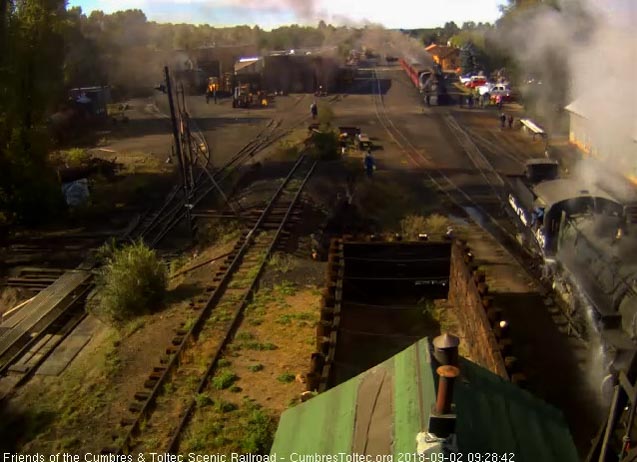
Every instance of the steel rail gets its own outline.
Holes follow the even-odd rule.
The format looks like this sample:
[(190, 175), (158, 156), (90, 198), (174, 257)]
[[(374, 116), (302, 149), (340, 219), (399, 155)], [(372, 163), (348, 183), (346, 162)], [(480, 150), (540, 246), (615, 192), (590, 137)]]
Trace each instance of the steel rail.
[[(184, 334), (175, 350), (171, 354), (165, 365), (152, 369), (159, 374), (150, 388), (150, 392), (136, 412), (136, 417), (125, 423), (129, 427), (122, 439), (121, 445), (115, 449), (106, 448), (101, 451), (104, 453), (115, 453), (120, 454), (130, 452), (135, 437), (141, 429), (142, 422), (151, 415), (153, 405), (167, 379), (177, 367), (181, 357), (188, 348), (188, 342), (198, 335), (215, 306), (220, 302), (232, 277), (238, 270), (246, 253), (254, 242), (254, 237), (259, 231), (276, 202), (283, 193), (302, 163), (310, 159), (305, 155), (301, 155), (283, 182), (277, 190), (250, 231), (243, 235), (241, 244), (231, 262), (208, 300), (200, 311), (194, 323)], [(272, 251), (277, 240), (290, 215), (291, 208), (288, 208), (288, 212), (281, 220), (275, 237), (268, 249), (268, 254)], [(225, 346), (234, 330), (228, 329), (222, 345)], [(301, 186), (304, 186), (312, 172), (316, 163), (313, 163)], [(253, 280), (249, 290), (249, 294), (253, 290), (259, 277)], [(295, 202), (303, 188), (300, 186), (295, 197)], [(236, 318), (242, 311), (237, 310), (232, 325), (236, 322)], [(210, 372), (216, 365), (216, 358), (214, 363), (208, 368)], [(260, 276), (265, 260), (261, 264), (258, 276)], [(214, 357), (218, 358), (219, 352)]]
[[(258, 270), (247, 291), (241, 302), (235, 311), (233, 319), (225, 334), (224, 339), (215, 352), (209, 365), (196, 390), (196, 394), (200, 394), (206, 389), (209, 379), (215, 371), (219, 360), (227, 344), (232, 339), (240, 324), (245, 309), (251, 301), (258, 286), (258, 282), (265, 268), (268, 258), (272, 253), (276, 245), (286, 223), (289, 217), (296, 205), (305, 185), (311, 176), (316, 166), (316, 162), (314, 162), (305, 176), (286, 212), (266, 252), (265, 256), (259, 265)], [(167, 453), (174, 453), (177, 451), (181, 436), (184, 430), (188, 424), (196, 407), (196, 400), (194, 395), (186, 411), (182, 417), (171, 439), (167, 449)]]

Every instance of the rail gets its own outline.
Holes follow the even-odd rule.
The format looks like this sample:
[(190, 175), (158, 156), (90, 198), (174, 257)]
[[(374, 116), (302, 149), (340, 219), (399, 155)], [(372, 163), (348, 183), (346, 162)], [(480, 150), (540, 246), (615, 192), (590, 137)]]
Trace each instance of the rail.
[[(475, 198), (458, 185), (442, 171), (438, 170), (432, 173), (431, 160), (420, 150), (415, 147), (393, 123), (385, 111), (383, 98), (380, 92), (380, 84), (377, 78), (378, 85), (378, 95), (374, 94), (374, 99), (377, 118), (392, 139), (407, 156), (415, 166), (423, 168), (429, 181), (457, 207), (466, 211), (463, 203), (468, 204), (480, 213), (480, 218), (486, 219), (487, 223), (493, 226), (493, 229), (489, 229), (479, 220), (474, 220), (485, 231), (492, 235), (495, 230), (510, 248), (521, 249), (527, 258), (535, 258), (532, 254), (518, 245), (516, 237), (499, 223)], [(491, 191), (491, 194), (498, 202), (500, 208), (504, 199), (503, 192), (504, 183), (502, 178), (493, 167), (486, 157), (480, 151), (463, 128), (462, 128), (449, 113), (445, 117), (445, 121), (472, 163), (477, 169)], [(573, 319), (567, 313), (563, 313), (569, 327), (578, 339), (582, 338)], [(528, 262), (522, 259), (513, 252), (509, 251), (510, 256), (524, 266), (528, 266)], [(455, 194), (448, 190), (445, 185), (449, 186)], [(509, 208), (504, 208), (509, 214)]]
[[(282, 184), (277, 190), (251, 229), (245, 233), (235, 247), (234, 253), (226, 258), (227, 268), (221, 274), (217, 273), (218, 284), (200, 311), (195, 321), (188, 330), (180, 329), (160, 362), (160, 366), (154, 368), (144, 385), (145, 390), (135, 394), (135, 400), (129, 408), (133, 414), (132, 419), (125, 419), (120, 423), (127, 429), (117, 449), (106, 448), (103, 453), (129, 453), (135, 445), (135, 437), (142, 429), (142, 423), (152, 416), (153, 405), (169, 377), (173, 377), (173, 382), (178, 380), (179, 362), (184, 353), (198, 346), (197, 336), (201, 337), (211, 313), (223, 300), (233, 275), (242, 270), (249, 264), (245, 258), (249, 252), (256, 253), (258, 264), (256, 272), (251, 271), (250, 281), (247, 287), (240, 289), (243, 293), (232, 317), (225, 329), (221, 342), (217, 347), (205, 372), (199, 379), (199, 386), (192, 392), (188, 412), (182, 415), (178, 428), (170, 437), (170, 447), (174, 448), (178, 443), (181, 432), (188, 422), (195, 406), (194, 401), (196, 394), (206, 386), (209, 378), (216, 368), (218, 360), (240, 323), (243, 311), (251, 299), (268, 257), (271, 253), (284, 229), (305, 185), (314, 171), (316, 162), (306, 155), (302, 155), (294, 165)], [(273, 219), (278, 225), (275, 233), (271, 238), (264, 255), (261, 255), (255, 240), (269, 228), (264, 225), (270, 225)], [(286, 207), (286, 212), (281, 218), (272, 213), (274, 207), (281, 204), (283, 195), (294, 193), (294, 197)], [(292, 181), (300, 176), (302, 181)], [(189, 342), (194, 342), (190, 349)]]

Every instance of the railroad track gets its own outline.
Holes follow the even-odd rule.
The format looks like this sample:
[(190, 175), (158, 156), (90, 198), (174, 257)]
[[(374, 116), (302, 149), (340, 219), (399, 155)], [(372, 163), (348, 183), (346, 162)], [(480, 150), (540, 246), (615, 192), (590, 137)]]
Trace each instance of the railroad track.
[[(188, 324), (177, 327), (175, 336), (156, 366), (152, 369), (142, 389), (135, 394), (128, 408), (130, 415), (119, 422), (124, 434), (113, 435), (117, 446), (103, 449), (103, 453), (156, 452), (160, 450), (173, 453), (178, 449), (180, 438), (196, 409), (196, 397), (205, 390), (225, 347), (233, 337), (242, 320), (244, 310), (251, 300), (268, 258), (277, 244), (284, 240), (289, 233), (285, 228), (289, 225), (302, 191), (317, 164), (310, 156), (302, 155), (256, 220), (242, 235), (232, 251), (226, 258), (206, 289), (208, 298), (200, 297), (191, 303), (194, 319)], [(210, 358), (206, 364), (200, 360)]]
[[(66, 310), (41, 329), (25, 343), (21, 341), (16, 343), (0, 362), (0, 376), (1, 388), (8, 390), (5, 394), (26, 381), (32, 372), (42, 364), (49, 354), (69, 333), (66, 327), (73, 328), (84, 318), (83, 302), (94, 285), (92, 277), (83, 286), (82, 293), (70, 304), (66, 305)], [(141, 238), (155, 247), (167, 233), (183, 218), (185, 202), (180, 185), (176, 185), (168, 194), (162, 206), (153, 212), (149, 209), (134, 222), (123, 236), (118, 237), (118, 242)], [(270, 121), (264, 129), (241, 149), (223, 166), (217, 172), (217, 180), (222, 181), (239, 165), (249, 158), (283, 137), (292, 129), (305, 121), (308, 117), (295, 121), (289, 128), (282, 128), (283, 119)], [(29, 271), (8, 280), (10, 286), (27, 288), (33, 291), (41, 291), (55, 281), (53, 272)], [(53, 238), (57, 245), (63, 244), (67, 250), (82, 249), (85, 254), (95, 248), (96, 242), (104, 242), (105, 235), (90, 234), (71, 237), (62, 236)], [(32, 239), (12, 245), (12, 251), (28, 255), (38, 255), (50, 252), (49, 239)], [(203, 171), (198, 173), (198, 202), (215, 187)], [(208, 150), (207, 140), (199, 128), (195, 138), (204, 151)], [(21, 377), (19, 371), (13, 371), (10, 376), (6, 374), (13, 365), (19, 365), (28, 360), (28, 368), (22, 368), (24, 372)], [(95, 261), (91, 260), (83, 263), (79, 268), (90, 271), (95, 268)], [(305, 97), (297, 98), (294, 106), (298, 105)], [(30, 355), (36, 347), (40, 350), (37, 355)], [(45, 338), (49, 338), (45, 344), (41, 343)]]
[[(415, 166), (422, 168), (432, 185), (447, 197), (453, 205), (465, 211), (478, 226), (498, 240), (504, 247), (509, 255), (523, 267), (534, 273), (535, 278), (540, 279), (539, 274), (531, 269), (529, 263), (537, 261), (537, 255), (519, 245), (515, 233), (516, 227), (513, 223), (513, 219), (506, 204), (504, 182), (498, 172), (471, 139), (472, 135), (459, 125), (450, 113), (445, 115), (446, 124), (484, 181), (483, 187), (474, 191), (466, 191), (442, 171), (433, 168), (431, 160), (414, 146), (392, 122), (385, 110), (379, 83), (378, 87), (378, 95), (373, 95), (378, 120), (398, 146)], [(569, 327), (570, 334), (582, 342), (584, 337), (578, 328), (577, 323), (569, 314), (563, 311), (561, 315)]]
[[(211, 172), (207, 170), (207, 166), (202, 166), (202, 170), (198, 172), (194, 182), (195, 186), (192, 198), (184, 198), (183, 189), (177, 186), (170, 191), (162, 207), (153, 213), (147, 211), (140, 219), (138, 225), (131, 230), (128, 237), (133, 240), (142, 237), (150, 246), (156, 246), (186, 215), (186, 204), (193, 209), (199, 204), (219, 185), (229, 178), (236, 167), (286, 136), (289, 132), (307, 120), (307, 116), (293, 122), (289, 127), (283, 127), (284, 119), (273, 119), (251, 140), (232, 156), (233, 157), (220, 168)], [(293, 109), (304, 100), (304, 94), (292, 105)], [(199, 131), (197, 138), (205, 139), (203, 133)]]
[[(447, 174), (436, 168), (432, 160), (424, 153), (415, 147), (407, 137), (395, 125), (386, 112), (382, 95), (380, 93), (380, 81), (374, 72), (378, 93), (373, 94), (376, 114), (377, 118), (385, 130), (398, 147), (407, 157), (413, 165), (422, 169), (429, 182), (438, 190), (448, 198), (453, 205), (467, 211), (467, 207), (471, 207), (483, 216), (485, 220), (493, 222), (493, 225), (511, 237), (511, 233), (503, 229), (501, 225), (488, 213), (484, 210), (485, 206), (502, 212), (502, 196), (495, 191), (502, 186), (502, 181), (498, 174), (490, 166), (487, 161), (474, 152), (470, 160), (479, 160), (478, 169), (487, 183), (480, 191), (468, 192), (451, 179)], [(457, 128), (462, 128), (454, 126), (458, 137)], [(466, 145), (466, 138), (462, 140)], [(480, 203), (476, 198), (480, 197)]]
[[(494, 139), (492, 140), (480, 134), (474, 129), (463, 128), (471, 137), (474, 140), (484, 149), (496, 156), (502, 156), (507, 158), (517, 164), (524, 166), (529, 157), (522, 154), (504, 137), (496, 141), (496, 134), (490, 130), (488, 133), (489, 137)], [(512, 149), (506, 149), (497, 143), (497, 141), (504, 142)]]

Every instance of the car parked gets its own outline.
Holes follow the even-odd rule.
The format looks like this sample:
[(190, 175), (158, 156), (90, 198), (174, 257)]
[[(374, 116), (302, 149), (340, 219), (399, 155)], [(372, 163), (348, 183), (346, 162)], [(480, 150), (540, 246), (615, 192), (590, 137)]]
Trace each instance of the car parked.
[(472, 89), (483, 86), (484, 85), (488, 82), (486, 77), (482, 76), (472, 76), (469, 82), (465, 83), (465, 86)]

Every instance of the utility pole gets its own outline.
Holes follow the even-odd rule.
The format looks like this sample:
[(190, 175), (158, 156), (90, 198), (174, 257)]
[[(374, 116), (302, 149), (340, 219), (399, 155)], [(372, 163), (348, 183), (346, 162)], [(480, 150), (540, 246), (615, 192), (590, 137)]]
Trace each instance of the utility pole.
[(173, 132), (175, 148), (179, 165), (180, 174), (182, 181), (187, 221), (190, 232), (192, 232), (192, 225), (190, 201), (191, 197), (188, 179), (183, 157), (182, 144), (180, 137), (178, 123), (176, 115), (169, 70), (168, 66), (165, 66), (164, 70), (165, 74), (166, 86), (168, 97)]

